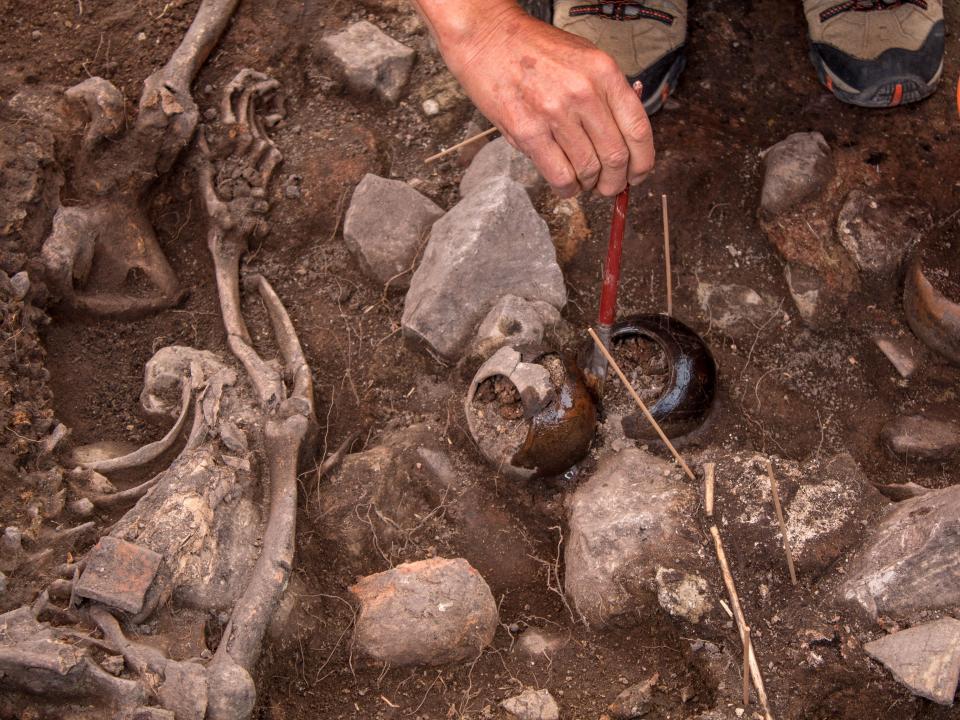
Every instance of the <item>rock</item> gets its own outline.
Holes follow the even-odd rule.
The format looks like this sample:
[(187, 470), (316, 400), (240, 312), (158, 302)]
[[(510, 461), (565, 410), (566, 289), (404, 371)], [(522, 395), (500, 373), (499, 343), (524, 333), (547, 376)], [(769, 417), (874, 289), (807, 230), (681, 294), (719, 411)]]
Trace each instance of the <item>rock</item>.
[(923, 413), (907, 416), (900, 416), (887, 423), (881, 431), (881, 439), (886, 447), (896, 454), (923, 460), (938, 461), (948, 460), (960, 451), (960, 424), (948, 420), (936, 419)]
[(915, 694), (943, 705), (952, 705), (960, 677), (960, 621), (947, 617), (942, 619), (898, 632), (865, 644), (864, 649), (871, 657), (884, 664), (897, 680), (906, 686)]
[(62, 423), (57, 423), (54, 428), (42, 441), (42, 455), (46, 456), (54, 453), (62, 446), (64, 441), (70, 434), (70, 429)]
[[(347, 455), (320, 497), (320, 513), (324, 520), (318, 530), (321, 536), (337, 549), (338, 556), (347, 561), (350, 573), (355, 575), (364, 574), (383, 567), (383, 552), (394, 561), (393, 548), (406, 542), (405, 530), (416, 526), (432, 509), (440, 505), (453, 475), (447, 459), (436, 450), (437, 428), (424, 424), (417, 424), (399, 431), (388, 433), (375, 444), (361, 452)], [(386, 521), (379, 517), (373, 508), (384, 514)], [(373, 543), (373, 532), (378, 540)]]
[(162, 561), (161, 555), (145, 547), (109, 536), (103, 536), (87, 557), (85, 567), (74, 587), (74, 593), (79, 597), (90, 599), (132, 614), (137, 614), (142, 610), (147, 592), (153, 582)]
[(7, 591), (8, 585), (8, 580), (6, 575), (0, 570), (0, 598)]
[(837, 221), (837, 237), (861, 272), (875, 281), (894, 286), (899, 279), (901, 264), (911, 249), (919, 240), (924, 229), (930, 222), (930, 216), (928, 211), (905, 198), (897, 196), (879, 198), (860, 189), (854, 189), (848, 195), (839, 213)]
[(656, 573), (657, 596), (660, 606), (671, 615), (691, 623), (699, 623), (703, 617), (709, 613), (713, 606), (707, 581), (702, 577), (663, 567), (658, 567)]
[(484, 360), (501, 348), (507, 345), (514, 347), (539, 344), (543, 340), (546, 329), (555, 325), (561, 321), (560, 313), (555, 307), (544, 301), (528, 301), (514, 295), (504, 295), (491, 309), (479, 326), (470, 354)]
[(461, 197), (466, 197), (475, 192), (493, 178), (509, 178), (521, 184), (531, 195), (543, 187), (544, 181), (536, 167), (528, 157), (508, 143), (505, 138), (501, 137), (488, 143), (476, 154), (464, 175), (459, 186)]
[(761, 211), (770, 215), (778, 215), (823, 191), (833, 174), (833, 166), (829, 153), (829, 147), (823, 135), (818, 132), (792, 133), (785, 139), (764, 151), (763, 155), (765, 172), (761, 197)]
[(368, 275), (382, 284), (389, 281), (392, 287), (405, 288), (409, 286), (410, 272), (419, 252), (424, 246), (431, 227), (443, 214), (443, 210), (405, 182), (367, 174), (357, 186), (344, 220), (343, 234), (347, 246)]
[(861, 184), (862, 161), (845, 152), (838, 152), (836, 173), (824, 139), (817, 133), (797, 133), (765, 152), (765, 174), (759, 218), (760, 224), (768, 239), (786, 263), (785, 275), (791, 294), (805, 323), (815, 328), (825, 327), (839, 320), (849, 297), (861, 287), (858, 268), (836, 237), (837, 216), (849, 183)]
[(716, 475), (727, 479), (716, 487), (716, 506), (725, 540), (737, 546), (739, 560), (760, 572), (766, 569), (782, 577), (786, 572), (779, 524), (774, 510), (766, 461), (770, 460), (773, 465), (795, 565), (800, 576), (816, 577), (828, 570), (842, 554), (859, 543), (865, 535), (865, 526), (879, 514), (887, 502), (873, 487), (855, 460), (847, 453), (813, 459), (805, 463), (746, 452), (717, 456)]
[(559, 709), (555, 700), (548, 690), (544, 689), (536, 690), (529, 689), (516, 696), (506, 699), (500, 703), (501, 707), (519, 720), (559, 720)]
[(17, 568), (23, 554), (22, 539), (22, 533), (19, 528), (12, 526), (7, 526), (0, 538), (0, 571), (11, 572)]
[(569, 640), (569, 634), (551, 633), (539, 628), (529, 628), (517, 638), (516, 646), (517, 650), (533, 659), (549, 658), (564, 648)]
[(510, 294), (532, 301), (543, 301), (559, 309), (566, 303), (566, 290), (547, 226), (537, 213), (523, 188), (508, 178), (492, 180), (463, 200), (434, 224), (422, 261), (412, 277), (402, 317), (404, 335), (444, 361), (454, 361), (460, 357), (479, 323), (498, 299)]
[(496, 604), (487, 583), (466, 560), (436, 558), (397, 566), (390, 570), (363, 578), (349, 589), (361, 604), (355, 627), (355, 642), (361, 650), (375, 659), (393, 666), (412, 665), (439, 665), (474, 658), (492, 641), (499, 619)]
[[(458, 150), (456, 154), (458, 165), (464, 168), (468, 167), (479, 152), (482, 149), (491, 142), (490, 136), (484, 136), (465, 145)], [(461, 135), (461, 141), (478, 135), (487, 130), (492, 126), (479, 112), (475, 112), (474, 116), (464, 129)]]
[(629, 687), (620, 693), (608, 709), (610, 716), (614, 720), (630, 720), (644, 716), (651, 710), (650, 705), (653, 694), (653, 690), (660, 678), (659, 673), (655, 673), (646, 679)]
[(914, 374), (918, 366), (919, 347), (908, 339), (903, 337), (875, 336), (874, 341), (877, 347), (891, 363), (897, 371), (906, 380)]
[(912, 482), (887, 484), (874, 484), (874, 487), (883, 495), (896, 502), (898, 502), (925, 494), (930, 491), (930, 489)]
[(359, 21), (341, 32), (323, 37), (320, 41), (321, 50), (328, 58), (339, 66), (349, 88), (359, 94), (375, 93), (383, 100), (394, 105), (398, 101), (407, 84), (415, 56), (414, 50), (391, 38), (374, 25), (366, 21)]
[[(836, 307), (830, 302), (829, 291), (822, 278), (814, 271), (802, 265), (794, 266), (787, 264), (784, 269), (784, 277), (790, 294), (795, 306), (803, 321), (810, 326), (816, 327), (832, 320)], [(828, 302), (822, 303), (825, 298)]]
[(569, 501), (569, 537), (565, 550), (565, 590), (579, 614), (592, 626), (603, 626), (618, 620), (636, 616), (645, 604), (656, 601), (656, 575), (659, 568), (685, 570), (685, 566), (696, 566), (699, 547), (698, 533), (693, 521), (698, 501), (694, 489), (682, 481), (676, 466), (640, 450), (629, 448), (619, 453), (602, 458), (594, 474), (574, 492)]
[(587, 217), (577, 197), (561, 199), (551, 193), (547, 202), (553, 205), (552, 214), (554, 218), (551, 222), (552, 233), (558, 261), (563, 268), (570, 263), (577, 255), (582, 247), (592, 236)]
[(87, 498), (80, 498), (70, 502), (67, 507), (72, 514), (80, 518), (87, 518), (93, 515), (95, 508), (92, 502)]
[(10, 280), (14, 293), (14, 300), (21, 301), (26, 297), (30, 289), (31, 284), (28, 273), (25, 271), (20, 271), (12, 276)]
[(742, 285), (730, 284), (716, 284), (701, 282), (697, 288), (698, 302), (711, 324), (734, 336), (742, 335), (751, 332), (755, 334), (757, 330), (770, 320), (772, 315), (777, 309), (776, 304), (768, 301), (751, 288)]
[(847, 567), (847, 578), (840, 589), (843, 598), (860, 608), (872, 619), (883, 613), (895, 620), (907, 621), (928, 611), (953, 610), (960, 604), (960, 485), (939, 490), (932, 490), (918, 497), (900, 502), (892, 506), (872, 532), (867, 542)]

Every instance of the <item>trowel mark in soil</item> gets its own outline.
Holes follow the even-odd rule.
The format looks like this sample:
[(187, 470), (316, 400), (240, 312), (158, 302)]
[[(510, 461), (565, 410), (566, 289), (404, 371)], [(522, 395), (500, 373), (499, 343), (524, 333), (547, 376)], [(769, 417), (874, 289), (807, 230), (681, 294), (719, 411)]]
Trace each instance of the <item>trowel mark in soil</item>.
[[(663, 393), (669, 380), (669, 367), (665, 352), (656, 342), (640, 337), (631, 337), (614, 343), (611, 353), (636, 392), (649, 408)], [(636, 405), (626, 388), (615, 373), (609, 372), (605, 381), (604, 406), (607, 415), (627, 415), (636, 411)]]

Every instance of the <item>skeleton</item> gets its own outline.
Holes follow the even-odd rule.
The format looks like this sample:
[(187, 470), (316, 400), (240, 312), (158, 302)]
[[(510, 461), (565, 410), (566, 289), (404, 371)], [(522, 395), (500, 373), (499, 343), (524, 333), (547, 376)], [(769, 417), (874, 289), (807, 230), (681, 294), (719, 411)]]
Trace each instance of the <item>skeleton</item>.
[[(0, 685), (52, 697), (86, 698), (105, 711), (124, 717), (241, 720), (250, 716), (257, 696), (251, 675), (259, 657), (267, 629), (287, 583), (293, 562), (298, 460), (311, 452), (315, 427), (312, 376), (287, 311), (266, 279), (256, 274), (247, 278), (246, 288), (257, 293), (267, 312), (282, 362), (264, 360), (255, 350), (241, 312), (240, 260), (251, 236), (266, 233), (266, 188), (282, 156), (263, 128), (255, 109), (275, 92), (278, 83), (259, 73), (243, 69), (225, 90), (221, 118), (228, 133), (219, 153), (211, 151), (203, 132), (198, 139), (198, 176), (209, 222), (208, 237), (229, 348), (244, 370), (243, 374), (213, 353), (186, 347), (164, 347), (147, 363), (141, 403), (146, 414), (174, 422), (164, 438), (127, 455), (93, 462), (68, 474), (74, 498), (105, 510), (129, 508), (86, 555), (55, 570), (58, 576), (33, 604), (0, 616)], [(229, 618), (214, 652), (198, 646), (196, 656), (175, 658), (157, 648), (164, 633), (147, 644), (128, 639), (130, 629), (199, 626), (212, 615)], [(155, 127), (167, 141), (158, 162), (171, 163), (196, 119), (194, 109), (169, 115), (149, 105), (140, 109), (160, 120), (136, 124), (146, 132)], [(142, 312), (174, 297), (137, 300), (113, 295), (72, 295), (73, 306), (95, 312)], [(115, 491), (104, 474), (141, 469), (175, 447), (186, 435), (181, 451), (166, 470), (126, 490)], [(185, 109), (185, 88), (154, 77), (146, 83), (161, 106), (174, 102)], [(234, 3), (204, 2), (184, 45), (209, 47), (214, 30), (193, 31), (201, 19)], [(63, 211), (50, 242), (70, 249), (73, 267), (87, 250), (79, 248), (80, 234), (68, 242), (63, 234), (68, 211)], [(110, 105), (92, 105), (104, 111), (94, 116), (87, 137), (95, 144), (117, 125), (109, 116)], [(81, 209), (85, 227), (115, 199)], [(160, 74), (179, 72), (184, 61), (175, 56)], [(326, 473), (346, 451), (343, 447), (320, 468)], [(103, 250), (111, 257), (129, 251), (123, 243)], [(133, 202), (122, 211), (134, 213)]]
[(66, 91), (67, 99), (83, 107), (89, 119), (69, 183), (74, 202), (57, 210), (50, 235), (44, 244), (42, 253), (50, 284), (61, 295), (65, 306), (87, 315), (137, 318), (177, 304), (185, 294), (159, 245), (144, 208), (144, 195), (158, 177), (167, 172), (194, 135), (199, 113), (190, 91), (191, 83), (223, 31), (239, 0), (204, 0), (183, 40), (164, 67), (146, 78), (136, 121), (127, 132), (123, 96), (116, 87), (103, 78), (92, 77)]

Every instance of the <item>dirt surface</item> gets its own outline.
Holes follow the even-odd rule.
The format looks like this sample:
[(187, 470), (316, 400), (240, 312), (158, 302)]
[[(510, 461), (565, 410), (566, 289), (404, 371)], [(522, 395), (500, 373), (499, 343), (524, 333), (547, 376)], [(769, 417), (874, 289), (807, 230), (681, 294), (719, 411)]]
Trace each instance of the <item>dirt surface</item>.
[[(341, 220), (353, 188), (367, 171), (410, 181), (445, 209), (455, 204), (462, 168), (454, 158), (425, 167), (423, 158), (460, 139), (473, 111), (444, 69), (421, 23), (401, 0), (244, 2), (194, 87), (201, 112), (217, 108), (219, 90), (242, 67), (253, 67), (281, 80), (287, 116), (272, 134), (285, 159), (273, 189), (272, 232), (247, 256), (244, 267), (267, 276), (289, 309), (313, 370), (321, 426), (317, 462), (355, 430), (369, 447), (386, 428), (429, 419), (467, 486), (483, 487), (484, 504), (468, 505), (475, 492), (449, 500), (467, 521), (438, 548), (424, 534), (402, 560), (457, 553), (485, 573), (499, 606), (502, 625), (491, 648), (470, 664), (443, 668), (379, 668), (351, 653), (353, 612), (346, 588), (356, 580), (334, 544), (318, 537), (323, 518), (309, 504), (325, 487), (305, 470), (296, 560), (295, 607), (261, 661), (257, 718), (505, 718), (497, 703), (528, 685), (552, 690), (565, 718), (596, 719), (624, 687), (660, 672), (652, 718), (692, 718), (715, 703), (717, 682), (702, 650), (708, 641), (737, 661), (739, 640), (724, 614), (690, 628), (659, 612), (630, 627), (596, 631), (577, 623), (557, 590), (562, 573), (563, 496), (577, 484), (577, 474), (527, 485), (507, 482), (479, 460), (460, 417), (467, 380), (404, 345), (398, 328), (404, 297), (367, 280), (342, 243)], [(875, 483), (907, 482), (938, 488), (954, 483), (960, 463), (924, 464), (895, 459), (878, 444), (879, 428), (895, 415), (957, 400), (960, 372), (927, 356), (917, 376), (904, 382), (871, 341), (874, 334), (907, 332), (899, 294), (856, 296), (841, 325), (818, 334), (804, 327), (791, 304), (779, 260), (756, 222), (762, 170), (758, 152), (794, 131), (820, 130), (835, 150), (861, 159), (885, 189), (924, 201), (954, 249), (960, 241), (960, 132), (954, 95), (960, 43), (949, 33), (943, 88), (920, 106), (877, 112), (842, 105), (819, 86), (806, 55), (806, 30), (799, 0), (692, 1), (688, 67), (673, 100), (652, 120), (658, 148), (657, 170), (632, 202), (625, 243), (621, 314), (663, 310), (659, 195), (670, 196), (676, 315), (705, 336), (721, 371), (720, 399), (710, 432), (697, 441), (701, 449), (763, 452), (797, 460), (847, 450)], [(46, 461), (36, 447), (55, 418), (70, 427), (72, 444), (108, 439), (143, 443), (164, 434), (137, 414), (144, 364), (156, 349), (176, 342), (223, 353), (225, 344), (194, 173), (184, 161), (149, 194), (149, 213), (168, 258), (190, 295), (181, 306), (139, 322), (84, 322), (48, 309), (54, 321), (45, 329), (40, 316), (24, 331), (25, 308), (0, 287), (4, 361), (0, 366), (2, 417), (0, 525), (25, 525), (30, 500), (43, 494)], [(59, 183), (54, 158), (67, 162), (69, 147), (17, 120), (11, 102), (20, 92), (47, 99), (94, 74), (111, 79), (134, 109), (145, 77), (168, 58), (199, 4), (194, 0), (164, 0), (32, 3), (8, 0), (0, 4), (7, 28), (0, 49), (0, 169), (17, 179), (21, 226), (0, 236), (4, 271), (31, 270), (49, 222)], [(738, 563), (738, 548), (730, 547), (734, 573), (745, 587), (771, 581), (769, 594), (743, 593), (776, 717), (800, 719), (951, 718), (960, 714), (912, 696), (861, 651), (861, 639), (882, 632), (846, 616), (831, 603), (831, 583), (805, 578), (793, 589), (780, 571)], [(368, 19), (419, 52), (407, 98), (394, 108), (346, 94), (316, 50), (319, 37), (359, 19)], [(589, 233), (564, 248), (569, 301), (563, 316), (578, 329), (594, 319), (610, 212), (610, 201), (584, 197), (581, 202)], [(744, 337), (730, 337), (713, 328), (696, 303), (697, 282), (741, 283), (782, 301), (769, 320)], [(563, 648), (533, 660), (515, 650), (517, 635), (529, 627), (546, 628), (568, 638)], [(0, 718), (63, 718), (40, 698), (0, 698)], [(44, 578), (42, 569), (11, 576), (13, 591), (0, 596), (0, 612), (19, 605)], [(272, 355), (262, 307), (245, 300), (258, 351)], [(428, 119), (420, 109), (423, 99), (443, 95), (444, 111)], [(960, 2), (947, 2), (947, 23), (960, 23)], [(283, 194), (296, 175), (299, 198)], [(708, 578), (719, 593), (719, 571)], [(523, 546), (502, 538), (523, 536)]]

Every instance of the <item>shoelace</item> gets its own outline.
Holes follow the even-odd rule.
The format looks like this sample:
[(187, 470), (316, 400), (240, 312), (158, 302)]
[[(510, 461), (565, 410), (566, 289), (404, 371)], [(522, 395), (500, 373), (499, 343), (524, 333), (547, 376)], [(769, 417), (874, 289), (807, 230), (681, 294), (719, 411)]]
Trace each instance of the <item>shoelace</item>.
[(630, 20), (652, 19), (671, 26), (675, 19), (673, 15), (667, 12), (647, 6), (641, 3), (627, 0), (609, 0), (605, 2), (573, 6), (569, 12), (571, 17), (586, 15), (596, 15), (613, 20), (625, 21)]
[(830, 19), (838, 15), (849, 11), (864, 12), (889, 9), (903, 5), (913, 5), (923, 10), (928, 9), (928, 3), (924, 0), (847, 0), (847, 1), (831, 7), (821, 12), (820, 17), (821, 22), (825, 22)]

